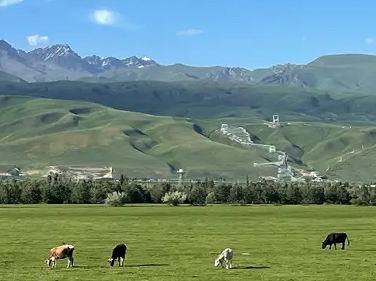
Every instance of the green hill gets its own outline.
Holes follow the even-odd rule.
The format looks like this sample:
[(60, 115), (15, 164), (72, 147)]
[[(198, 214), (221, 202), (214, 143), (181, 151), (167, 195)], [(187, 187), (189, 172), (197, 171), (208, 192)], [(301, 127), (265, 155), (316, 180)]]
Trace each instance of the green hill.
[[(365, 165), (363, 161), (372, 162), (376, 140), (376, 134), (373, 128), (363, 127), (349, 127), (319, 123), (285, 123), (281, 129), (268, 128), (260, 119), (250, 122), (239, 119), (197, 120), (151, 115), (117, 110), (92, 103), (16, 96), (0, 96), (0, 166), (17, 165), (29, 170), (41, 169), (48, 165), (76, 165), (93, 167), (113, 166), (118, 176), (121, 172), (130, 177), (168, 178), (176, 177), (175, 170), (181, 168), (186, 169), (188, 178), (207, 177), (211, 178), (244, 179), (247, 175), (254, 180), (263, 175), (276, 175), (276, 168), (261, 168), (252, 166), (254, 162), (262, 163), (277, 160), (261, 149), (242, 147), (216, 132), (221, 123), (227, 122), (235, 126), (243, 126), (250, 132), (255, 143), (272, 144), (289, 155), (291, 166), (306, 169), (312, 168), (324, 174), (327, 166), (332, 166), (327, 173), (331, 178), (354, 181), (373, 181), (372, 165)], [(343, 161), (337, 162), (342, 155)]]
[[(296, 167), (302, 166), (306, 169), (312, 168), (333, 179), (355, 181), (376, 181), (373, 171), (374, 166), (372, 163), (376, 160), (374, 151), (376, 147), (376, 129), (373, 127), (357, 126), (356, 127), (321, 123), (306, 123), (298, 122), (284, 123), (284, 127), (277, 129), (270, 128), (260, 123), (244, 123), (239, 121), (231, 123), (235, 126), (243, 126), (251, 135), (255, 143), (271, 144), (276, 145), (277, 149), (281, 150), (286, 152), (290, 159), (290, 164)], [(213, 134), (209, 137), (217, 142), (224, 139), (217, 134)]]
[(17, 165), (34, 169), (49, 165), (114, 166), (118, 174), (122, 173), (134, 177), (173, 177), (174, 170), (180, 168), (187, 170), (189, 177), (239, 177), (243, 178), (253, 169), (255, 178), (262, 173), (251, 166), (253, 160), (264, 161), (257, 153), (226, 145), (212, 141), (202, 134), (206, 127), (217, 128), (217, 124), (209, 122), (202, 128), (197, 124), (178, 118), (154, 116), (139, 113), (120, 111), (90, 103), (19, 97), (2, 96), (0, 100), (0, 165)]
[(330, 92), (322, 90), (306, 89), (294, 87), (270, 85), (252, 85), (229, 83), (198, 82), (194, 83), (188, 82), (171, 83), (151, 81), (115, 83), (90, 83), (67, 81), (25, 84), (21, 83), (0, 82), (0, 94), (9, 95), (24, 95), (38, 97), (93, 102), (119, 109), (157, 115), (206, 119), (221, 118), (248, 118), (269, 120), (273, 114), (279, 114), (284, 121), (312, 121), (366, 123), (372, 123), (376, 121), (376, 117), (373, 105), (376, 101), (376, 95), (367, 95), (339, 92)]

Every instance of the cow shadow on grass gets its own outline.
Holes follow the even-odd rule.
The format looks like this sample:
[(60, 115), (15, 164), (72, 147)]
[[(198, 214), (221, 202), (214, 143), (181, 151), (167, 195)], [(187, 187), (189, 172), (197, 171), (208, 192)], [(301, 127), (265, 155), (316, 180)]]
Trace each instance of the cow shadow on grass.
[(233, 269), (268, 269), (272, 267), (267, 266), (237, 266), (232, 268)]
[[(156, 267), (163, 266), (167, 266), (170, 264), (161, 264), (151, 263), (149, 264), (124, 264), (123, 268), (124, 267)], [(74, 268), (88, 269), (97, 268), (112, 268), (108, 265), (99, 265), (101, 266), (95, 265), (90, 266), (86, 265), (74, 265)], [(113, 268), (117, 268), (120, 266), (114, 265)]]
[[(170, 264), (161, 264), (151, 263), (149, 264), (124, 264), (123, 268), (129, 267), (127, 268), (138, 267), (156, 267), (163, 266), (167, 266)], [(101, 268), (112, 268), (108, 265), (99, 265), (101, 266), (95, 265), (91, 266), (85, 265), (74, 265), (74, 268), (86, 269)], [(113, 268), (118, 268), (120, 267), (116, 265), (115, 264)], [(121, 266), (120, 268), (122, 268)]]

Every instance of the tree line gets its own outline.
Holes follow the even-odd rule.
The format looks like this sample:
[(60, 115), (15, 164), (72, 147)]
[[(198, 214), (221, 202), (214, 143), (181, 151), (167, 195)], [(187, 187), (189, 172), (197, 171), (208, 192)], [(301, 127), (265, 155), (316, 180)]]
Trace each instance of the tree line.
[(219, 204), (281, 204), (285, 205), (308, 204), (317, 204), (376, 205), (376, 186), (371, 184), (353, 185), (347, 182), (327, 183), (290, 183), (263, 181), (257, 182), (249, 182), (245, 184), (221, 183), (215, 183), (211, 180), (187, 184), (180, 186), (166, 182), (155, 184), (129, 182), (123, 177), (117, 182), (96, 182), (91, 180), (78, 182), (62, 179), (56, 175), (47, 177), (47, 179), (4, 182), (0, 182), (0, 204), (35, 204), (39, 203), (56, 204), (101, 204), (105, 203), (115, 206), (131, 203), (165, 203), (176, 205), (184, 203), (194, 205)]

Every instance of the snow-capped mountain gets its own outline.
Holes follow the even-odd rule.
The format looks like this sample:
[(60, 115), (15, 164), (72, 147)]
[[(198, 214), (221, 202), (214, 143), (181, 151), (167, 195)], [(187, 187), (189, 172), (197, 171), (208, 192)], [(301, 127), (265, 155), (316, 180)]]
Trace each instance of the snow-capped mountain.
[(132, 56), (124, 59), (120, 59), (113, 57), (102, 58), (96, 55), (82, 57), (78, 54), (67, 44), (57, 44), (41, 48), (37, 48), (28, 52), (14, 48), (9, 43), (4, 40), (0, 40), (0, 70), (19, 77), (30, 82), (40, 81), (67, 80), (75, 80), (84, 77), (90, 77), (112, 69), (124, 68), (129, 69), (135, 69), (158, 65), (155, 61), (145, 56), (141, 57)]
[(212, 66), (208, 67), (197, 67), (189, 66), (178, 63), (170, 65), (162, 65), (144, 54), (140, 56), (131, 56), (126, 58), (102, 57), (95, 55), (83, 57), (77, 53), (67, 44), (57, 44), (28, 51), (17, 49), (4, 40), (0, 40), (0, 71), (2, 79), (16, 81), (22, 79), (28, 82), (43, 82), (63, 80), (76, 80), (90, 82), (115, 82), (138, 81), (163, 81), (167, 82), (178, 81), (208, 81), (256, 84), (285, 84), (296, 87), (310, 88), (323, 87), (329, 83), (327, 75), (329, 67), (333, 75), (332, 82), (333, 88), (348, 90), (349, 79), (348, 75), (344, 81), (335, 77), (342, 77), (342, 71), (356, 64), (363, 70), (354, 72), (352, 85), (361, 85), (365, 79), (372, 76), (373, 70), (369, 65), (376, 63), (376, 56), (356, 54), (322, 56), (304, 66), (289, 63), (276, 65), (266, 68), (251, 70), (239, 67)]
[(83, 60), (97, 69), (103, 70), (107, 70), (112, 68), (113, 67), (117, 68), (122, 67), (137, 68), (141, 68), (147, 66), (153, 66), (158, 64), (153, 60), (147, 57), (137, 58), (139, 57), (134, 56), (124, 59), (120, 59), (113, 57), (105, 57), (105, 58), (94, 55), (92, 56), (88, 56), (83, 58)]

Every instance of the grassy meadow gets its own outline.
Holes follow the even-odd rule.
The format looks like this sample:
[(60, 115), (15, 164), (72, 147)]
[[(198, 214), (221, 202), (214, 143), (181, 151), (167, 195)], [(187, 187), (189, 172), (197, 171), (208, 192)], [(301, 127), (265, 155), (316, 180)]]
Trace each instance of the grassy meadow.
[[(331, 206), (212, 206), (201, 207), (151, 205), (128, 206), (116, 208), (100, 205), (20, 205), (18, 206), (1, 206), (0, 222), (2, 238), (0, 242), (0, 275), (3, 280), (162, 280), (303, 280), (307, 281), (336, 280), (374, 280), (376, 276), (376, 237), (373, 232), (376, 226), (375, 207)], [(57, 269), (48, 268), (44, 261), (51, 247), (59, 245), (62, 241), (75, 245), (75, 267), (66, 269), (67, 260), (58, 261)], [(344, 250), (321, 250), (321, 242), (328, 233), (334, 231), (347, 231), (351, 244)], [(128, 245), (128, 254), (123, 268), (119, 268), (116, 263), (112, 269), (107, 262), (113, 246), (122, 242)], [(233, 270), (228, 270), (214, 267), (214, 259), (226, 246), (234, 249)]]

